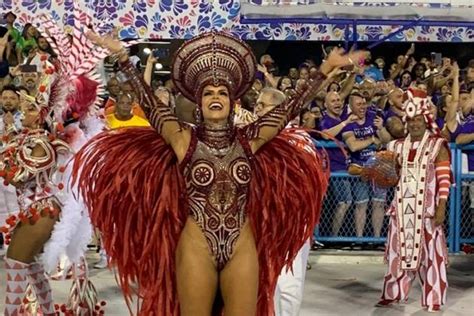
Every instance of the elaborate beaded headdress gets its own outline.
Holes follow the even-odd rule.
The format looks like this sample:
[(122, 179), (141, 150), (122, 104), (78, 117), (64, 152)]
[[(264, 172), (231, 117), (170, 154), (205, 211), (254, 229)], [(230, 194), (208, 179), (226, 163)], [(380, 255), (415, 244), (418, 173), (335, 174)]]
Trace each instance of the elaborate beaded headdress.
[(405, 113), (403, 117), (403, 121), (405, 124), (405, 130), (406, 126), (407, 120), (419, 115), (423, 115), (428, 128), (432, 133), (436, 135), (440, 135), (440, 131), (430, 111), (431, 107), (435, 106), (427, 95), (425, 91), (409, 88), (406, 92), (404, 96), (404, 105), (403, 103)]
[(188, 41), (182, 45), (176, 53), (172, 67), (172, 80), (179, 91), (187, 98), (200, 105), (200, 96), (203, 88), (207, 85), (226, 85), (233, 101), (242, 96), (252, 85), (255, 77), (256, 69), (256, 62), (255, 57), (250, 48), (247, 44), (240, 40), (221, 32), (214, 31), (202, 34)]

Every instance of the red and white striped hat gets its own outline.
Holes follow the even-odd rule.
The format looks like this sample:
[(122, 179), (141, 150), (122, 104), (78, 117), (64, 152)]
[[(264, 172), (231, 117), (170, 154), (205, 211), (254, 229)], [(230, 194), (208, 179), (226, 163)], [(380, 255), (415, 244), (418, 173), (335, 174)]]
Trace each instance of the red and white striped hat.
[(406, 129), (406, 124), (408, 119), (411, 119), (417, 116), (423, 115), (428, 128), (432, 133), (436, 135), (440, 135), (440, 130), (431, 112), (432, 107), (436, 107), (435, 106), (425, 91), (411, 88), (405, 92), (404, 97), (404, 103), (403, 105), (405, 113), (403, 117), (403, 121), (405, 125), (405, 131)]

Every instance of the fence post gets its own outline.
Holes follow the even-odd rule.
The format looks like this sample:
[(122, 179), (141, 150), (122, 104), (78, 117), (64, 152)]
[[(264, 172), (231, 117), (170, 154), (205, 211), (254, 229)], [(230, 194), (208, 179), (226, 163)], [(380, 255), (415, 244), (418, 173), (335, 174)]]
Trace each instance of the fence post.
[(460, 250), (461, 219), (462, 205), (462, 149), (456, 146), (455, 155), (455, 161), (456, 159), (455, 168), (456, 166), (455, 173), (455, 181), (456, 185), (455, 190), (455, 210), (454, 215), (455, 213), (454, 224), (454, 247), (453, 252), (459, 252)]
[[(458, 187), (456, 182), (456, 186), (450, 188), (449, 218), (449, 227), (448, 236), (449, 248), (449, 252), (456, 252), (456, 234), (458, 231), (455, 226), (456, 224), (457, 210), (457, 193)], [(451, 147), (451, 155), (454, 159), (452, 161), (452, 170), (456, 170), (459, 168), (457, 156), (458, 156), (458, 148), (453, 144), (449, 147)], [(456, 180), (457, 182), (457, 174), (456, 176)]]

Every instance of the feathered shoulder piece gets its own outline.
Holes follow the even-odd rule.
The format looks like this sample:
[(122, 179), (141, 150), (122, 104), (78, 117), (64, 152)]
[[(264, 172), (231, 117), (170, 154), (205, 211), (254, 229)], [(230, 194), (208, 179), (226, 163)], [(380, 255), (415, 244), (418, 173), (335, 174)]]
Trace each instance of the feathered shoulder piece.
[(39, 17), (41, 30), (57, 55), (57, 59), (52, 65), (44, 57), (40, 84), (36, 96), (36, 104), (40, 107), (46, 121), (54, 134), (56, 131), (55, 126), (71, 119), (78, 121), (82, 120), (94, 113), (101, 101), (99, 96), (103, 90), (103, 85), (99, 76), (96, 72), (96, 64), (108, 55), (106, 50), (94, 45), (86, 36), (87, 25), (91, 25), (91, 18), (78, 8), (78, 3), (74, 1), (74, 23), (71, 34), (67, 34), (50, 15), (43, 15)]

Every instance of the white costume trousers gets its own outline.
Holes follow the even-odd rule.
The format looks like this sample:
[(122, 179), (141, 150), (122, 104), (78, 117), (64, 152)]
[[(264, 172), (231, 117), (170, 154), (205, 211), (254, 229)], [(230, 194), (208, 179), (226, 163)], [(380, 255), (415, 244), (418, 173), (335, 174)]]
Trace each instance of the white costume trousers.
[(286, 271), (286, 267), (282, 270), (278, 280), (274, 298), (275, 310), (275, 316), (295, 316), (299, 315), (300, 308), (303, 300), (304, 284), (307, 262), (309, 256), (310, 246), (310, 240), (308, 240), (300, 250), (293, 263), (292, 267), (294, 272)]

